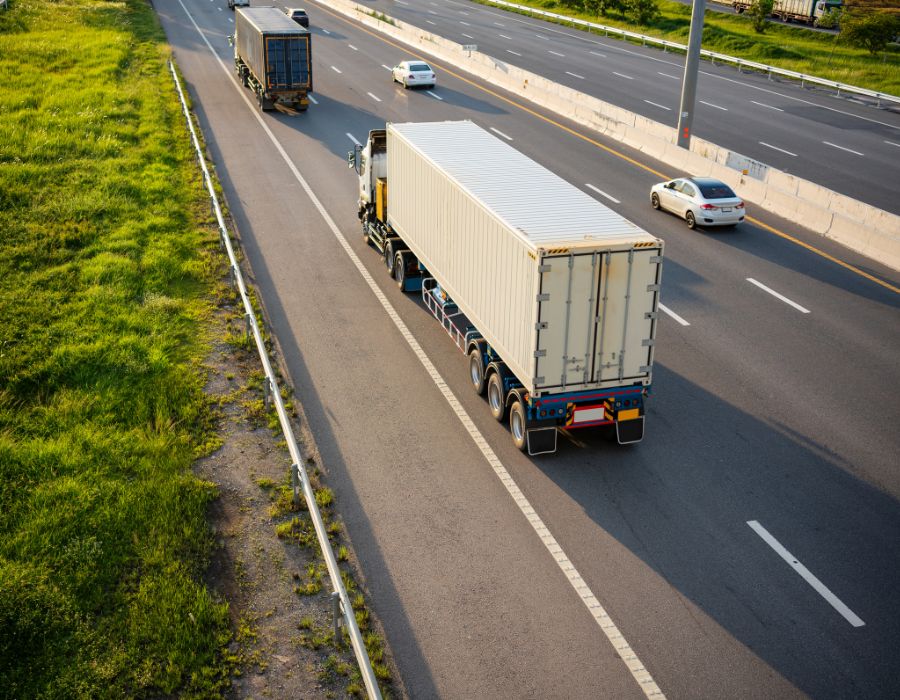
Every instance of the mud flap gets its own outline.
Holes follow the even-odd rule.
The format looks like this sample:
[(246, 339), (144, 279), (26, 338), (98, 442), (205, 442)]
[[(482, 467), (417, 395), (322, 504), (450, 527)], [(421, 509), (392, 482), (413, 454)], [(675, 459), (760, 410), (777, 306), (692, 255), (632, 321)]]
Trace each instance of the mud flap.
[(620, 445), (631, 444), (642, 441), (644, 429), (644, 416), (638, 418), (626, 421), (616, 422), (616, 432), (617, 440)]
[(555, 427), (526, 430), (527, 449), (529, 456), (534, 456), (542, 454), (551, 454), (556, 452), (557, 448), (557, 430)]

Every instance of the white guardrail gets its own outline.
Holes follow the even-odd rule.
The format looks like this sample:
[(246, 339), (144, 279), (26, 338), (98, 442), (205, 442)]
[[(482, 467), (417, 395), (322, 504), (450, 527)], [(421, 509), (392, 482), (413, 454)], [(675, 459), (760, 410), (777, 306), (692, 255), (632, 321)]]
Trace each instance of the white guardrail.
[[(750, 61), (702, 49), (700, 54), (714, 63), (718, 61), (736, 65), (739, 71), (745, 68), (765, 73), (770, 77), (776, 75), (800, 81), (802, 87), (809, 83), (835, 89), (838, 95), (842, 92), (866, 96), (875, 99), (877, 106), (881, 106), (882, 100), (900, 105), (900, 97), (789, 70)], [(492, 5), (507, 7), (534, 15), (553, 19), (564, 23), (640, 41), (644, 45), (649, 44), (662, 46), (664, 50), (670, 49), (687, 52), (686, 45), (599, 24), (501, 0), (483, 0)]]
[(312, 519), (319, 543), (335, 593), (339, 596), (340, 609), (369, 698), (373, 700), (381, 700), (381, 693), (347, 593), (327, 533), (317, 502), (284, 406), (259, 327), (234, 251), (208, 168), (203, 154), (174, 64), (170, 60), (169, 65), (175, 84), (218, 224), (221, 241), (227, 252), (233, 280), (239, 292), (243, 305), (248, 329), (252, 332), (265, 374), (265, 392), (274, 402), (280, 425), (292, 460), (291, 477), (295, 501), (299, 499), (298, 489), (301, 485), (305, 500)]

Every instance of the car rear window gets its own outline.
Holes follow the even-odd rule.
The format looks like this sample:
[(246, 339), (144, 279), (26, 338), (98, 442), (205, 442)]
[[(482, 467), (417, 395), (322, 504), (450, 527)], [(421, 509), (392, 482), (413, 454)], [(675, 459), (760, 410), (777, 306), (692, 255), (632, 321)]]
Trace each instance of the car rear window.
[(410, 71), (431, 71), (430, 65), (422, 64), (410, 64)]
[(736, 195), (732, 189), (723, 183), (717, 184), (709, 184), (705, 185), (701, 184), (698, 185), (701, 193), (706, 199), (736, 198)]

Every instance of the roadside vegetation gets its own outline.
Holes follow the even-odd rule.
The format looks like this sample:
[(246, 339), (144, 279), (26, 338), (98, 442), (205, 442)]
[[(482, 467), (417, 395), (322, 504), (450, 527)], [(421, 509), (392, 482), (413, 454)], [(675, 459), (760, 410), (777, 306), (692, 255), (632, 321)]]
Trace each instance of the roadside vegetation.
[[(896, 44), (879, 44), (877, 55), (872, 55), (870, 45), (855, 45), (845, 37), (842, 41), (838, 35), (813, 31), (801, 26), (766, 22), (762, 33), (754, 29), (753, 18), (747, 15), (730, 15), (706, 9), (702, 48), (712, 51), (890, 94), (900, 96), (900, 47)], [(667, 0), (514, 0), (518, 4), (684, 44), (689, 40), (691, 5)], [(647, 7), (648, 2), (658, 4), (658, 14)], [(473, 0), (490, 6), (490, 0)]]

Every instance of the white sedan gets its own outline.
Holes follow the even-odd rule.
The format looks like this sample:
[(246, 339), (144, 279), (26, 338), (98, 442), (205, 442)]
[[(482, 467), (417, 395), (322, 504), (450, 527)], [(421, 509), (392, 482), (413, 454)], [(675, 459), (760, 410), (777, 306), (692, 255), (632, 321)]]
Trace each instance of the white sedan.
[(436, 76), (432, 68), (426, 63), (422, 61), (402, 61), (392, 69), (392, 77), (393, 81), (403, 84), (404, 88), (419, 86), (430, 86), (432, 87), (436, 85)]
[(653, 208), (667, 210), (684, 218), (689, 228), (693, 229), (697, 226), (734, 226), (744, 221), (745, 215), (745, 204), (726, 183), (710, 178), (680, 178), (654, 185), (651, 189), (651, 204)]

